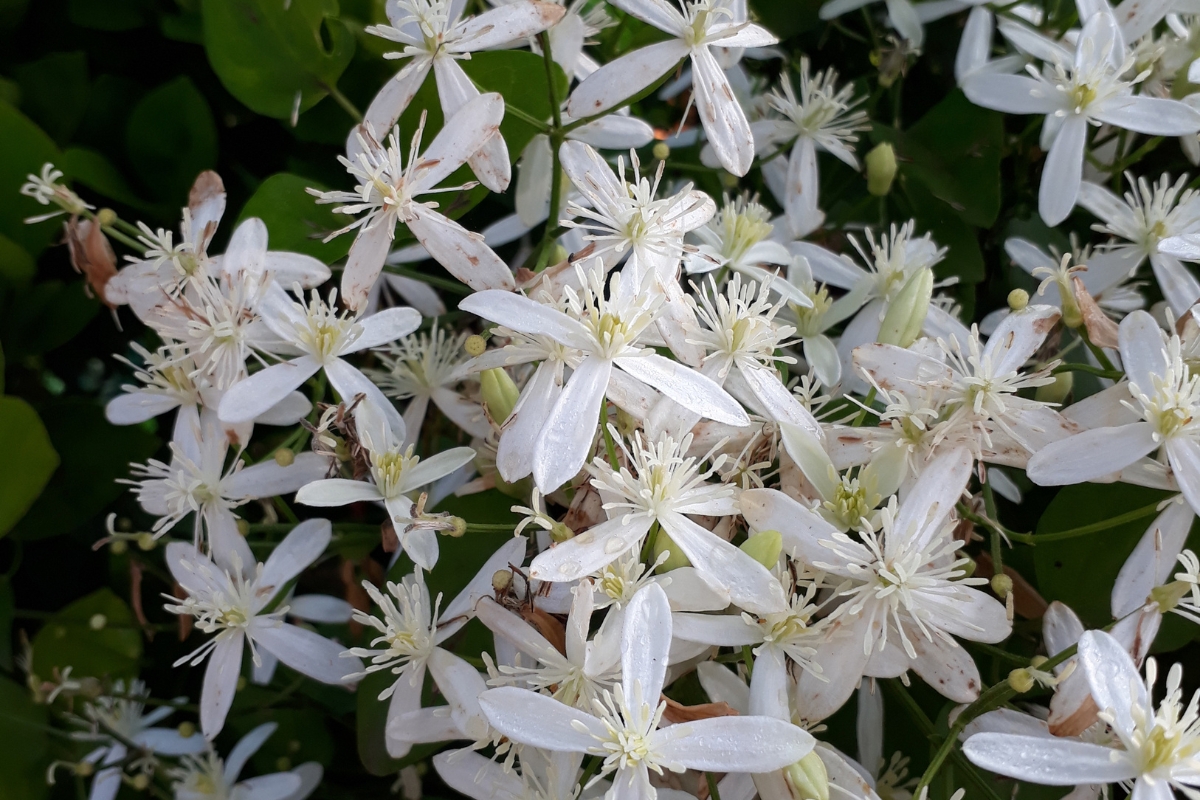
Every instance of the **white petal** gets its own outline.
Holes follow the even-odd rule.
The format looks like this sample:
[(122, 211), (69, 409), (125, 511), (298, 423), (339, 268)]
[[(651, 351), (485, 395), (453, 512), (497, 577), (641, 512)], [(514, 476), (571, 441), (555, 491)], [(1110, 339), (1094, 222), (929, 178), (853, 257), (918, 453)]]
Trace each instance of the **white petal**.
[(888, 540), (888, 549), (892, 550), (893, 540), (914, 551), (921, 550), (940, 532), (948, 516), (960, 498), (970, 478), (974, 461), (967, 448), (958, 448), (940, 456), (926, 466), (901, 503)]
[(1084, 629), (1081, 621), (1074, 611), (1058, 600), (1050, 604), (1043, 617), (1043, 637), (1048, 656), (1056, 655), (1071, 646), (1076, 644)]
[(293, 597), (288, 601), (289, 615), (307, 621), (330, 624), (343, 624), (349, 621), (353, 612), (352, 606), (344, 600), (326, 595), (310, 594)]
[(1200, 443), (1190, 436), (1175, 436), (1166, 441), (1166, 450), (1173, 475), (1193, 511), (1200, 507)]
[(725, 702), (741, 714), (749, 714), (749, 690), (746, 684), (735, 672), (716, 662), (706, 661), (697, 665), (697, 676), (711, 702)]
[(513, 291), (515, 287), (512, 274), (507, 265), (486, 243), (480, 235), (469, 232), (459, 224), (424, 206), (414, 208), (414, 217), (408, 221), (409, 228), (434, 259), (453, 275), (476, 291), (489, 290)]
[(649, 86), (672, 69), (688, 55), (688, 48), (681, 40), (671, 39), (646, 46), (619, 58), (603, 66), (579, 84), (568, 98), (567, 111), (572, 118), (577, 119), (594, 116), (610, 109)]
[(205, 738), (211, 741), (221, 730), (233, 701), (240, 672), (244, 640), (241, 630), (218, 637), (218, 641), (210, 656), (204, 675), (200, 701), (200, 719)]
[(465, 43), (471, 51), (490, 49), (531, 37), (553, 26), (563, 18), (566, 9), (561, 5), (533, 0), (518, 0), (510, 4), (504, 4), (480, 14), (464, 22), (459, 29), (463, 32)]
[(108, 403), (105, 409), (106, 418), (114, 425), (128, 425), (139, 424), (180, 406), (179, 399), (170, 395), (140, 390), (135, 390), (117, 396)]
[(345, 647), (314, 632), (291, 624), (272, 625), (266, 624), (252, 628), (252, 634), (257, 644), (274, 654), (283, 663), (300, 673), (323, 683), (336, 684), (342, 683), (348, 675), (363, 671), (362, 661), (353, 657), (343, 657)]
[(501, 765), (469, 749), (445, 751), (434, 756), (432, 762), (440, 778), (453, 790), (475, 800), (523, 800), (525, 796), (525, 785), (515, 772), (506, 771)]
[(236, 500), (264, 498), (291, 493), (303, 486), (324, 477), (328, 470), (328, 458), (311, 452), (297, 454), (292, 464), (284, 468), (272, 459), (241, 469), (222, 480), (220, 485), (222, 496)]
[(942, 695), (958, 703), (970, 703), (978, 698), (980, 689), (980, 678), (978, 670), (971, 656), (961, 647), (946, 641), (937, 635), (928, 638), (913, 630), (908, 634), (918, 657), (911, 661), (911, 667), (923, 680)]
[[(797, 761), (813, 749), (814, 739), (810, 734), (789, 722), (761, 716), (724, 716), (676, 724), (656, 732), (652, 737), (655, 750), (661, 757), (692, 769), (716, 772), (765, 772), (785, 767)], [(747, 742), (753, 742), (755, 746), (747, 747)]]
[(727, 591), (733, 603), (752, 613), (764, 614), (782, 612), (787, 606), (781, 586), (766, 568), (743, 551), (681, 514), (659, 514), (659, 522), (700, 573), (712, 583)]
[(994, 733), (982, 733), (971, 737), (963, 744), (963, 752), (971, 762), (992, 772), (1021, 780), (1048, 785), (1072, 786), (1083, 783), (1105, 783), (1129, 779), (1137, 773), (1127, 757), (1109, 748), (1081, 741)]
[(360, 228), (348, 255), (340, 286), (343, 303), (354, 312), (363, 310), (372, 289), (376, 283), (393, 240), (395, 219), (392, 214), (378, 216), (369, 226)]
[(377, 487), (373, 483), (338, 478), (315, 481), (303, 487), (297, 492), (296, 501), (301, 504), (320, 507), (336, 507), (356, 502), (379, 501), (382, 497)]
[(458, 595), (443, 608), (442, 617), (446, 621), (441, 624), (440, 631), (453, 627), (451, 620), (470, 615), (480, 599), (493, 593), (492, 576), (499, 570), (522, 565), (524, 561), (527, 542), (522, 538), (518, 537), (509, 540), (499, 547), (480, 569), (476, 575)]
[(253, 777), (239, 783), (237, 789), (239, 797), (245, 800), (286, 800), (302, 787), (302, 780), (299, 775), (287, 772)]
[(401, 485), (401, 491), (406, 494), (454, 472), (474, 459), (476, 455), (475, 451), (467, 446), (446, 450), (422, 460), (405, 472)]
[(760, 648), (754, 662), (754, 667), (750, 687), (749, 714), (767, 716), (790, 722), (789, 694), (790, 680), (787, 669), (787, 659), (782, 649), (776, 646), (768, 645)]
[(1047, 225), (1057, 225), (1067, 218), (1075, 204), (1080, 186), (1088, 126), (1086, 117), (1073, 115), (1065, 120), (1049, 150), (1039, 189), (1039, 213)]
[(1081, 636), (1078, 648), (1080, 668), (1086, 677), (1094, 699), (1099, 709), (1114, 714), (1112, 724), (1116, 732), (1124, 741), (1128, 741), (1135, 728), (1132, 709), (1135, 704), (1144, 712), (1154, 713), (1149, 704), (1146, 688), (1135, 664), (1123, 645), (1110, 635), (1102, 631), (1088, 631)]
[[(364, 124), (369, 123), (374, 135), (381, 140), (387, 136), (424, 82), (432, 63), (430, 59), (422, 57), (416, 57), (407, 62), (394, 78), (385, 83), (373, 99), (364, 116)], [(355, 161), (357, 152), (361, 151), (357, 128), (350, 133), (347, 143), (347, 152), (350, 159)]]
[(1052, 97), (1048, 97), (1043, 84), (1027, 76), (1019, 75), (996, 74), (981, 72), (970, 76), (963, 82), (962, 89), (972, 102), (983, 107), (1007, 113), (1020, 114), (1053, 114), (1058, 108), (1058, 104)]
[(422, 320), (420, 313), (414, 309), (406, 307), (398, 307), (383, 310), (359, 321), (362, 331), (359, 337), (338, 355), (344, 355), (376, 347), (394, 342), (414, 332), (420, 327)]
[(1059, 309), (1048, 305), (1030, 305), (1020, 312), (1011, 314), (999, 325), (984, 349), (984, 357), (990, 360), (995, 375), (1002, 375), (1017, 372), (1033, 355), (1062, 315)]
[(273, 722), (267, 722), (256, 727), (240, 739), (230, 752), (225, 761), (223, 775), (226, 781), (230, 783), (235, 782), (248, 761), (262, 746), (277, 729), (277, 724)]
[[(754, 489), (742, 492), (739, 501), (744, 516), (753, 531), (778, 530), (783, 536), (784, 550), (789, 556), (811, 566), (822, 564), (822, 569), (840, 577), (850, 578), (855, 574), (844, 568), (844, 561), (831, 549), (822, 545), (823, 540), (832, 542), (832, 537), (839, 532), (832, 524), (780, 491), (772, 489)], [(865, 558), (867, 554), (864, 548), (862, 554)]]
[(250, 422), (275, 406), (320, 369), (320, 364), (310, 356), (302, 356), (293, 360), (270, 366), (234, 384), (222, 397), (218, 410), (221, 419), (226, 422)]
[[(454, 172), (482, 147), (486, 141), (497, 133), (505, 108), (503, 99), (498, 93), (486, 93), (471, 99), (454, 113), (446, 122), (441, 130), (421, 156), (418, 176), (413, 191), (418, 194), (430, 191)], [(480, 18), (503, 9), (496, 9), (472, 20), (477, 23)], [(532, 6), (550, 4), (535, 4), (531, 2), (518, 5)]]
[(1150, 423), (1139, 422), (1130, 425), (1090, 429), (1071, 437), (1048, 444), (1029, 459), (1027, 474), (1033, 482), (1043, 486), (1066, 485), (1095, 480), (1119, 471), (1158, 448)]
[(530, 577), (538, 580), (549, 581), (574, 580), (603, 568), (640, 543), (647, 534), (652, 521), (648, 515), (637, 515), (625, 524), (621, 515), (593, 527), (571, 539), (556, 545), (536, 556), (530, 564)]
[(537, 437), (561, 392), (561, 365), (543, 360), (529, 380), (509, 418), (504, 424), (496, 456), (496, 464), (502, 478), (510, 483), (530, 475)]
[(1146, 604), (1153, 588), (1168, 581), (1196, 516), (1191, 506), (1177, 498), (1169, 504), (1150, 525), (1123, 566), (1113, 586), (1111, 608), (1114, 618), (1124, 617)]
[(1115, 97), (1102, 103), (1100, 109), (1091, 112), (1094, 117), (1116, 127), (1148, 135), (1181, 136), (1200, 132), (1200, 113), (1186, 104), (1177, 100), (1137, 95)]
[(682, 406), (706, 418), (734, 426), (744, 426), (749, 424), (749, 418), (739, 404), (717, 384), (709, 378), (694, 370), (656, 354), (616, 359), (616, 364), (625, 372), (655, 388)]
[(459, 309), (504, 326), (527, 334), (544, 335), (569, 346), (589, 336), (582, 324), (562, 312), (515, 293), (496, 290), (475, 293), (459, 302)]
[(745, 367), (739, 364), (740, 373), (772, 419), (781, 424), (799, 429), (821, 441), (824, 437), (823, 430), (811, 413), (802, 405), (794, 394), (784, 387), (778, 375), (773, 369), (765, 368)]
[(319, 558), (324, 551), (332, 537), (332, 524), (326, 519), (312, 519), (298, 524), (275, 548), (264, 564), (259, 583), (259, 587), (273, 587), (277, 590), (281, 588)]
[(514, 687), (501, 687), (486, 691), (479, 698), (480, 704), (491, 725), (506, 736), (518, 742), (556, 752), (586, 752), (589, 748), (597, 746), (597, 739), (605, 735), (605, 726), (594, 716), (567, 706), (547, 696)]
[(739, 176), (745, 175), (752, 163), (754, 155), (754, 143), (746, 117), (733, 93), (728, 80), (708, 47), (696, 47), (691, 52), (693, 71), (693, 82), (696, 107), (706, 134), (721, 164), (732, 173)]
[(573, 373), (545, 423), (534, 453), (533, 474), (539, 489), (546, 493), (551, 492), (574, 477), (584, 465), (596, 434), (600, 412), (613, 362), (590, 355), (580, 363)]
[(672, 626), (670, 606), (662, 588), (656, 583), (649, 583), (636, 593), (626, 606), (622, 634), (622, 684), (625, 696), (636, 704), (640, 698), (653, 705), (657, 703), (665, 679)]
[(1175, 257), (1161, 253), (1151, 255), (1150, 259), (1154, 274), (1165, 297), (1169, 303), (1173, 313), (1183, 316), (1200, 297), (1200, 282)]
[(402, 417), (391, 401), (386, 397), (374, 382), (369, 379), (357, 368), (342, 359), (338, 358), (330, 360), (325, 366), (325, 372), (330, 384), (346, 404), (352, 403), (357, 395), (361, 394), (365, 396), (365, 403), (382, 413), (392, 434), (399, 441), (403, 441), (406, 433), (406, 427)]

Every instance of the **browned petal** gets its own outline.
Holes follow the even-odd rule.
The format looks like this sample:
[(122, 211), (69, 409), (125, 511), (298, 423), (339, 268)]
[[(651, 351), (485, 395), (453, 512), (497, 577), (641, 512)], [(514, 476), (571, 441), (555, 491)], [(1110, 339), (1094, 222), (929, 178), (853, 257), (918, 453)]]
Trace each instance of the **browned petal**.
[(549, 613), (525, 604), (520, 610), (520, 616), (531, 625), (562, 655), (566, 656), (565, 627), (561, 621)]
[(64, 224), (66, 241), (71, 262), (75, 270), (84, 276), (90, 293), (102, 301), (111, 309), (116, 307), (106, 299), (105, 288), (109, 280), (117, 274), (116, 258), (115, 253), (100, 226), (89, 220), (72, 217)]
[(663, 695), (662, 699), (666, 704), (666, 708), (663, 714), (664, 719), (673, 723), (678, 723), (718, 717), (738, 715), (738, 711), (724, 702), (708, 703), (688, 706), (679, 703)]
[(1118, 348), (1118, 327), (1115, 321), (1105, 314), (1085, 287), (1079, 277), (1072, 277), (1075, 296), (1081, 311), (1082, 317), (1090, 339), (1094, 345), (1104, 348)]

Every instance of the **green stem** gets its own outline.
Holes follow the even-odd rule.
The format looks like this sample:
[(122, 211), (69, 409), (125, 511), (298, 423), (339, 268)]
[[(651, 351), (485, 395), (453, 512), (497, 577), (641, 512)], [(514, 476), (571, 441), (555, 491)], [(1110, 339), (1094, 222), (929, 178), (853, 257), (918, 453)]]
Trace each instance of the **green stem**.
[[(358, 123), (362, 123), (364, 119), (363, 113), (333, 84), (318, 80), (318, 85), (340, 106)], [(375, 134), (382, 139), (387, 135), (388, 131), (379, 131)]]
[(679, 64), (677, 64), (664, 73), (662, 77), (645, 88), (629, 96), (617, 103), (596, 114), (577, 119), (563, 126), (559, 131), (564, 135), (596, 120), (609, 115), (631, 104), (657, 90), (660, 84), (678, 68)]
[(747, 677), (748, 681), (752, 677), (753, 669), (753, 662), (754, 662), (752, 649), (750, 645), (743, 645), (742, 650), (742, 659), (747, 672)]
[(466, 296), (472, 293), (471, 289), (458, 282), (426, 274), (414, 269), (397, 265), (385, 265), (383, 269), (386, 272), (406, 277), (426, 283), (431, 286), (462, 296)]
[(975, 523), (980, 524), (1013, 540), (1032, 545), (1060, 541), (1079, 537), (1106, 530), (1156, 514), (1161, 500), (1103, 521), (1066, 530), (1040, 534), (1033, 534), (1011, 531), (992, 519), (974, 513), (960, 503), (958, 509), (961, 515)]
[(1124, 377), (1124, 373), (1116, 370), (1108, 370), (1088, 364), (1074, 363), (1064, 363), (1054, 368), (1050, 374), (1060, 374), (1068, 372), (1080, 372), (1095, 375), (1099, 377), (1115, 380), (1119, 380)]
[(712, 772), (705, 772), (706, 780), (711, 800), (720, 800), (720, 794), (718, 789), (717, 782)]
[(111, 238), (121, 242), (132, 249), (144, 255), (146, 252), (146, 246), (140, 242), (129, 237), (117, 230), (112, 226), (102, 226), (103, 232)]
[(586, 787), (594, 774), (595, 774), (601, 765), (603, 760), (598, 756), (591, 756), (588, 763), (581, 774), (578, 785), (582, 787)]
[[(1003, 564), (1002, 537), (998, 530), (993, 529), (990, 546), (994, 575), (1003, 575)], [(994, 494), (989, 482), (984, 481), (983, 490), (986, 514), (991, 519), (998, 519)]]
[(620, 472), (620, 466), (614, 441), (609, 428), (608, 422), (607, 401), (605, 400), (602, 404), (600, 418), (599, 422), (604, 440), (606, 452), (611, 468), (616, 472)]
[(1113, 372), (1121, 373), (1115, 366), (1101, 348), (1092, 343), (1085, 327), (1081, 326), (1077, 331), (1079, 335), (1083, 340), (1085, 344), (1097, 359), (1103, 369)]
[(544, 122), (523, 111), (514, 105), (506, 105), (505, 109), (505, 113), (515, 117), (538, 130), (538, 133), (547, 134), (551, 131), (551, 127)]
[(865, 400), (859, 413), (853, 423), (853, 427), (859, 427), (864, 423), (870, 408), (876, 398), (877, 390), (874, 386), (872, 386)]
[(466, 527), (467, 533), (507, 533), (511, 534), (514, 530), (514, 526), (510, 524), (500, 523), (493, 524), (489, 523), (473, 523), (467, 522)]

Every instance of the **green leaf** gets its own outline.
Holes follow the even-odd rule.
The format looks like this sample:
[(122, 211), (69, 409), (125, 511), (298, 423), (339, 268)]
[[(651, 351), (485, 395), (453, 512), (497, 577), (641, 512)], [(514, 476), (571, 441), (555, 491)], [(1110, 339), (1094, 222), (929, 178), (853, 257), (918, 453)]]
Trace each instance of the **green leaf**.
[(13, 668), (12, 640), (15, 603), (14, 595), (10, 579), (6, 576), (0, 578), (0, 669), (10, 672)]
[(32, 278), (36, 270), (36, 266), (32, 257), (21, 247), (6, 236), (0, 234), (0, 279), (13, 284), (25, 284)]
[[(986, 277), (986, 268), (976, 229), (968, 224), (947, 205), (936, 200), (921, 181), (902, 176), (903, 191), (911, 204), (909, 212), (916, 221), (916, 235), (922, 235), (929, 231), (937, 245), (948, 248), (945, 258), (934, 269), (936, 277), (942, 279), (954, 276), (963, 284), (977, 284)], [(970, 319), (970, 310), (966, 309), (965, 318)]]
[(5, 198), (0, 204), (0, 233), (36, 257), (61, 229), (58, 223), (51, 221), (29, 226), (24, 222), (25, 218), (47, 213), (53, 210), (19, 194), (19, 189), (26, 181), (29, 174), (40, 174), (43, 164), (60, 160), (59, 152), (53, 141), (31, 121), (12, 106), (0, 102), (0, 142), (4, 143), (0, 151), (0, 197)]
[(58, 281), (47, 281), (25, 288), (11, 303), (0, 331), (9, 350), (11, 358), (15, 359), (33, 355), (40, 355), (65, 345), (87, 326), (100, 307), (99, 301), (86, 295), (84, 281), (65, 283)]
[[(138, 426), (118, 427), (108, 423), (100, 406), (89, 400), (77, 397), (61, 397), (42, 404), (39, 409), (54, 447), (63, 462), (38, 500), (16, 527), (13, 534), (24, 540), (42, 539), (69, 533), (100, 513), (127, 489), (115, 480), (127, 476), (130, 463), (143, 461), (153, 455), (159, 445), (158, 438)], [(97, 539), (103, 526), (96, 521)]]
[[(1049, 601), (1059, 600), (1070, 606), (1090, 629), (1101, 627), (1111, 622), (1110, 593), (1120, 569), (1155, 517), (1151, 516), (1076, 538), (1038, 544), (1032, 550), (1039, 592)], [(1169, 493), (1123, 483), (1107, 484), (1083, 484), (1063, 487), (1049, 505), (1039, 521), (1036, 533), (1043, 534), (1066, 530), (1104, 521), (1166, 498)]]
[(270, 249), (304, 253), (320, 259), (328, 264), (345, 257), (353, 241), (354, 233), (347, 233), (326, 243), (322, 241), (324, 237), (347, 224), (352, 218), (332, 213), (331, 205), (317, 205), (314, 197), (306, 192), (306, 188), (326, 189), (315, 181), (290, 173), (277, 173), (264, 180), (242, 210), (239, 221), (251, 217), (261, 218), (268, 227)]
[(73, 23), (82, 27), (98, 30), (115, 32), (135, 29), (145, 24), (147, 20), (148, 4), (143, 0), (70, 0), (68, 6), (68, 19)]
[[(130, 607), (108, 588), (103, 588), (72, 603), (52, 617), (38, 632), (33, 641), (33, 672), (44, 678), (51, 676), (56, 668), (61, 671), (72, 667), (72, 677), (95, 677), (132, 678), (138, 674), (138, 663), (142, 653), (142, 636)], [(99, 629), (92, 628), (98, 614), (104, 618), (104, 626)]]
[(75, 131), (85, 114), (89, 97), (89, 80), (86, 54), (82, 52), (52, 53), (38, 60), (14, 67), (12, 73), (21, 88), (21, 108), (60, 144), (65, 143)]
[(105, 156), (94, 150), (82, 147), (70, 147), (62, 152), (61, 163), (62, 170), (71, 175), (75, 181), (106, 197), (140, 211), (153, 213), (158, 207), (139, 198), (121, 173)]
[(161, 199), (182, 204), (197, 174), (215, 166), (217, 157), (217, 130), (207, 102), (188, 77), (184, 76), (163, 84), (142, 98), (131, 114), (126, 131), (126, 147), (129, 158), (138, 174), (150, 190)]
[(337, 82), (353, 56), (355, 45), (354, 35), (338, 18), (338, 0), (294, 0), (289, 6), (276, 0), (203, 0), (204, 38), (209, 61), (221, 81), (233, 96), (257, 113), (281, 119), (290, 118), (300, 93), (299, 111), (304, 111), (319, 102)]
[(6, 534), (27, 512), (44, 489), (59, 464), (59, 457), (51, 443), (50, 437), (34, 409), (22, 399), (15, 397), (0, 397), (0, 440), (5, 441), (5, 458), (0, 461), (0, 536)]
[(21, 20), (29, 4), (29, 0), (0, 0), (0, 31), (14, 28)]
[(49, 787), (46, 781), (46, 770), (51, 760), (48, 731), (48, 711), (45, 706), (35, 704), (24, 687), (6, 677), (0, 677), (0, 740), (5, 743), (0, 749), (0, 800), (40, 800), (49, 794)]
[[(549, 88), (544, 59), (539, 55), (526, 51), (511, 50), (503, 51), (474, 52), (471, 59), (460, 63), (466, 73), (483, 92), (500, 92), (507, 107), (516, 107), (535, 119), (549, 120), (553, 112), (549, 99)], [(538, 132), (535, 128), (515, 115), (506, 112), (500, 130), (509, 149), (510, 158), (515, 161), (528, 142)], [(565, 73), (554, 63), (553, 70), (557, 96), (566, 99), (568, 82)], [(425, 82), (432, 83), (432, 77)]]

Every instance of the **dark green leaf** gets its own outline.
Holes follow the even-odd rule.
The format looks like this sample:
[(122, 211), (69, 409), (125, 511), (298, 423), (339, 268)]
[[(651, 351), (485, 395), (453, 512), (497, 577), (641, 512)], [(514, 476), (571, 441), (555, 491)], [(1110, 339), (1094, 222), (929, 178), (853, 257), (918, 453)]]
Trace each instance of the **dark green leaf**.
[(353, 240), (354, 233), (344, 234), (325, 244), (322, 240), (329, 234), (347, 224), (352, 217), (334, 214), (330, 205), (317, 205), (314, 197), (306, 192), (306, 188), (326, 189), (314, 181), (289, 173), (278, 173), (266, 179), (242, 209), (239, 221), (251, 217), (260, 217), (268, 227), (270, 249), (300, 252), (316, 257), (328, 264), (345, 257)]
[(63, 151), (61, 168), (70, 175), (80, 184), (106, 197), (138, 210), (154, 212), (155, 206), (139, 198), (117, 168), (100, 153), (90, 149), (81, 147), (70, 147)]
[(86, 326), (98, 311), (100, 303), (86, 294), (83, 281), (66, 282), (46, 281), (24, 289), (12, 304), (0, 331), (13, 359), (43, 354), (66, 344)]
[(148, 16), (148, 3), (144, 0), (70, 0), (68, 6), (68, 17), (71, 22), (82, 27), (105, 31), (123, 31), (137, 28), (146, 23)]
[(34, 409), (22, 399), (15, 397), (0, 397), (0, 440), (5, 441), (5, 458), (0, 461), (0, 536), (6, 534), (27, 511), (39, 496), (59, 464), (59, 459), (45, 428)]
[(0, 669), (11, 671), (13, 667), (13, 659), (12, 644), (15, 601), (11, 582), (8, 577), (0, 577)]
[(916, 222), (916, 235), (922, 235), (929, 231), (937, 245), (948, 248), (945, 258), (934, 269), (938, 279), (957, 277), (962, 284), (976, 284), (983, 280), (986, 274), (986, 268), (976, 229), (969, 225), (947, 205), (935, 199), (921, 181), (904, 176), (902, 186), (911, 206), (911, 213)]
[(5, 743), (0, 749), (0, 800), (40, 800), (48, 795), (49, 787), (46, 782), (46, 770), (51, 760), (48, 734), (48, 713), (45, 706), (34, 704), (25, 688), (8, 678), (0, 677), (0, 741)]
[(158, 87), (141, 100), (131, 114), (126, 133), (126, 144), (128, 155), (136, 170), (149, 189), (161, 199), (182, 204), (197, 174), (216, 165), (217, 155), (217, 132), (208, 104), (188, 77), (180, 77)]
[(353, 33), (338, 19), (338, 0), (294, 0), (289, 6), (275, 0), (202, 0), (206, 49), (210, 63), (224, 85), (238, 100), (257, 113), (281, 119), (291, 118), (299, 92), (301, 113), (316, 104), (334, 87), (353, 56), (355, 44)]
[(5, 30), (15, 27), (21, 20), (29, 4), (29, 0), (0, 0), (0, 30)]
[[(73, 678), (109, 676), (115, 678), (136, 676), (142, 651), (142, 636), (132, 612), (126, 603), (106, 587), (74, 602), (52, 617), (38, 632), (33, 641), (33, 672), (44, 678), (51, 676), (56, 668), (61, 672), (70, 666)], [(103, 618), (104, 625), (98, 629), (92, 626), (99, 620), (97, 615)]]
[[(144, 461), (157, 450), (160, 440), (140, 427), (117, 427), (108, 423), (100, 406), (91, 401), (76, 397), (63, 397), (44, 403), (39, 409), (53, 444), (61, 459), (62, 463), (39, 499), (17, 526), (13, 534), (25, 540), (41, 539), (69, 533), (101, 512), (126, 489), (115, 480), (127, 476), (130, 462)], [(96, 522), (96, 539), (102, 534), (101, 522)]]
[(21, 108), (61, 145), (69, 139), (83, 118), (88, 102), (89, 81), (86, 55), (82, 52), (53, 53), (35, 61), (20, 65), (13, 69), (13, 76), (21, 88)]
[[(553, 112), (549, 99), (549, 83), (547, 79), (544, 59), (538, 55), (524, 50), (475, 52), (469, 61), (461, 62), (463, 69), (483, 92), (498, 92), (503, 96), (506, 106), (516, 107), (535, 119), (549, 120)], [(512, 161), (516, 160), (528, 142), (537, 131), (530, 125), (512, 114), (506, 113), (501, 127)], [(568, 82), (560, 67), (554, 63), (553, 70), (557, 96), (561, 99), (566, 99)]]
[(59, 151), (50, 138), (31, 121), (12, 106), (0, 102), (0, 142), (4, 143), (0, 151), (0, 197), (6, 198), (0, 204), (0, 232), (35, 257), (61, 229), (58, 223), (50, 221), (28, 226), (24, 221), (28, 217), (44, 214), (54, 209), (39, 204), (30, 198), (19, 196), (19, 189), (26, 181), (29, 174), (40, 174), (44, 163), (59, 161)]
[(0, 234), (0, 279), (13, 284), (26, 284), (35, 274), (36, 268), (33, 258), (22, 248), (6, 236)]

